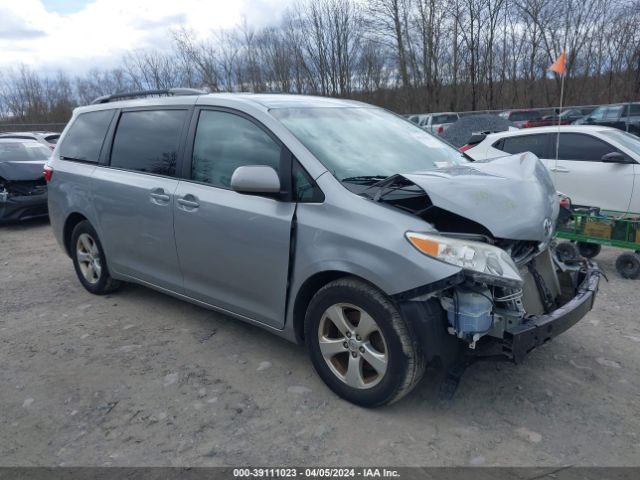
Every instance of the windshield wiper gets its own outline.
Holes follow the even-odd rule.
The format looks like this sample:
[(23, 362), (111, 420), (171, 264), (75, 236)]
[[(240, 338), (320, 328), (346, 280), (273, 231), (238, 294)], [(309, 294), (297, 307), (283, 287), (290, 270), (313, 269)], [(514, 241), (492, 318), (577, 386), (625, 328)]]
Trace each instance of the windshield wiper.
[(371, 184), (376, 183), (389, 177), (388, 176), (378, 175), (366, 175), (362, 176), (347, 177), (342, 179), (341, 182), (359, 183), (366, 184)]

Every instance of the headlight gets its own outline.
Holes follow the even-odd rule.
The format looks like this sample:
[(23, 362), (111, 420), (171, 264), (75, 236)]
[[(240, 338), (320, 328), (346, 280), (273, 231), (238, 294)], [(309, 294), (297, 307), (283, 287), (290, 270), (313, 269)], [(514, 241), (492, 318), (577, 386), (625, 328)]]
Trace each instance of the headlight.
[(480, 282), (517, 288), (522, 286), (523, 281), (516, 266), (510, 256), (503, 249), (484, 243), (435, 235), (411, 232), (407, 232), (406, 237), (412, 245), (422, 253), (441, 261), (458, 266), (464, 269), (471, 278)]

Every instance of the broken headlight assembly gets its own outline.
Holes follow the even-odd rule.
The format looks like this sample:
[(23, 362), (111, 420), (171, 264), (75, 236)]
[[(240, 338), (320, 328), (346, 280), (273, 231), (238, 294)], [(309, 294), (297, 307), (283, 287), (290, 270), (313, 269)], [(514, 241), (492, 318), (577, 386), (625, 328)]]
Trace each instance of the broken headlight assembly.
[(420, 252), (430, 257), (462, 268), (470, 279), (479, 282), (499, 286), (514, 288), (522, 288), (523, 281), (514, 262), (504, 250), (489, 244), (470, 240), (458, 239), (437, 235), (412, 232), (406, 232), (406, 239)]

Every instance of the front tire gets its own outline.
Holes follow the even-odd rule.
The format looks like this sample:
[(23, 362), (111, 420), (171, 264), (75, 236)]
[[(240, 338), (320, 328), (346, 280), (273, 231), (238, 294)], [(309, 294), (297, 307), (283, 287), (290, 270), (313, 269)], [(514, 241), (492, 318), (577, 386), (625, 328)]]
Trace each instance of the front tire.
[(121, 287), (121, 282), (112, 278), (108, 269), (104, 252), (98, 236), (95, 230), (89, 222), (85, 220), (78, 223), (75, 227), (71, 235), (70, 246), (74, 267), (79, 280), (85, 289), (94, 294), (98, 295), (102, 295), (110, 293)]
[(354, 278), (346, 277), (329, 283), (318, 291), (310, 302), (305, 319), (305, 338), (315, 370), (327, 385), (339, 396), (357, 405), (371, 407), (388, 404), (398, 400), (411, 391), (424, 374), (425, 364), (424, 356), (416, 339), (395, 306), (386, 295), (367, 283)]

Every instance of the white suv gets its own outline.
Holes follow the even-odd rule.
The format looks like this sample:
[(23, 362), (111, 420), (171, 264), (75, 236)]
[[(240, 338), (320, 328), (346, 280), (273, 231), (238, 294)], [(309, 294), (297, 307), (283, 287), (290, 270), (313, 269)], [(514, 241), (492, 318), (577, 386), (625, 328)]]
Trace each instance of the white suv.
[[(460, 149), (474, 160), (484, 160), (529, 151), (538, 156), (550, 171), (557, 190), (569, 196), (574, 205), (598, 207), (607, 210), (640, 213), (640, 181), (634, 182), (635, 176), (640, 175), (640, 137), (610, 127), (580, 126), (554, 126), (532, 128), (524, 130), (502, 132), (471, 137), (470, 143)], [(556, 161), (556, 147), (558, 152)], [(558, 143), (558, 131), (560, 136)]]

